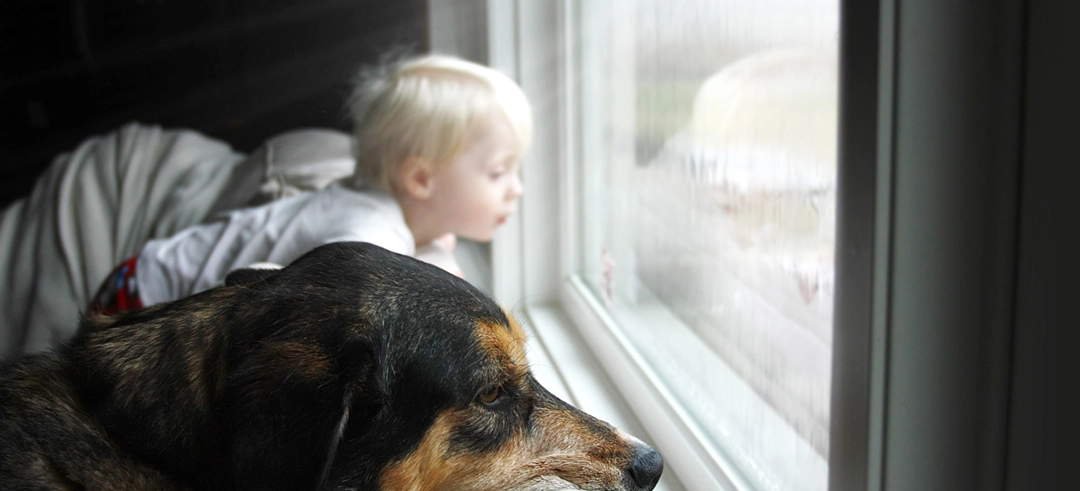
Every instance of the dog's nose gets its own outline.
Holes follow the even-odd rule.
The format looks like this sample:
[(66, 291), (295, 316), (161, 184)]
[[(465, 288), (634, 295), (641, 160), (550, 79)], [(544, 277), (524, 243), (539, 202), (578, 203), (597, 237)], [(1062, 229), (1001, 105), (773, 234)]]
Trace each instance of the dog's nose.
[(655, 487), (661, 475), (663, 468), (663, 460), (660, 454), (653, 449), (643, 444), (637, 444), (632, 447), (628, 471), (632, 481), (636, 486), (635, 490), (650, 491)]

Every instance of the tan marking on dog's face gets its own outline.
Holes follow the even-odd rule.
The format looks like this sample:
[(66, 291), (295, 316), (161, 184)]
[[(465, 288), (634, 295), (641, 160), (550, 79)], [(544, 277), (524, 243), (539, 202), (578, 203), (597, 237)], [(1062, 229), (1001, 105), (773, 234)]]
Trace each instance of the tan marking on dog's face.
[(491, 322), (480, 321), (476, 328), (477, 343), (481, 350), (495, 365), (498, 370), (499, 381), (513, 382), (522, 379), (528, 371), (528, 364), (525, 354), (525, 335), (518, 324), (508, 315), (509, 326)]
[(469, 410), (448, 410), (441, 413), (414, 452), (386, 469), (379, 480), (383, 491), (497, 491), (520, 490), (538, 491), (575, 488), (585, 490), (622, 490), (623, 471), (628, 461), (627, 443), (613, 431), (609, 438), (602, 438), (591, 432), (571, 412), (549, 409), (537, 411), (533, 434), (525, 435), (525, 428), (519, 428), (507, 444), (492, 452), (472, 454), (451, 451), (449, 440), (452, 434), (470, 419)]
[[(509, 326), (481, 322), (477, 327), (478, 345), (497, 368), (497, 379), (518, 401), (493, 409), (475, 400), (466, 407), (446, 409), (439, 414), (415, 450), (383, 471), (380, 479), (381, 489), (388, 491), (549, 491), (572, 488), (587, 490), (623, 490), (624, 470), (629, 462), (629, 444), (610, 426), (562, 403), (539, 388), (529, 374), (525, 353), (525, 337), (519, 326), (511, 320)], [(489, 451), (475, 451), (454, 447), (454, 437), (465, 431), (477, 434), (475, 426), (506, 421), (493, 413), (516, 405), (523, 409), (517, 419), (511, 435), (503, 444)]]

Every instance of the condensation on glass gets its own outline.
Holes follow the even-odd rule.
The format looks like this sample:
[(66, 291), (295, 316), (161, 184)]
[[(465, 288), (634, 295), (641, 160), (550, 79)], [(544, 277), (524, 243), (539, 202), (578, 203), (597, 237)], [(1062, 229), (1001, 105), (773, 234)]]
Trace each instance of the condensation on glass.
[(757, 489), (825, 489), (827, 472), (836, 178), (838, 7), (837, 0), (622, 0), (579, 3), (581, 142), (579, 173), (584, 217), (580, 231), (582, 276), (718, 450), (738, 468), (742, 479)]

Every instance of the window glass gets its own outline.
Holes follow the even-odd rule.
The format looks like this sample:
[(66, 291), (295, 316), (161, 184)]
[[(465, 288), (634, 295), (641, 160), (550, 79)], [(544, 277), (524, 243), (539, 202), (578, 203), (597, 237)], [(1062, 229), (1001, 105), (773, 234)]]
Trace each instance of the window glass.
[(575, 3), (579, 61), (573, 72), (580, 90), (578, 190), (582, 205), (579, 252), (580, 276), (660, 376), (720, 454), (738, 467), (741, 479), (758, 489), (825, 489), (827, 472), (835, 211), (838, 9), (837, 0), (612, 0)]

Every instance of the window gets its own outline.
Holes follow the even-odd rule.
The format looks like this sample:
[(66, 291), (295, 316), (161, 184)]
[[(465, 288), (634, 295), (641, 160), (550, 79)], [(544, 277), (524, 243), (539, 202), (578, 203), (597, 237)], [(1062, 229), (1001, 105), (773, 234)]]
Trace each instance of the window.
[(827, 477), (835, 219), (838, 5), (835, 0), (749, 2), (706, 0), (581, 1), (567, 11), (579, 63), (568, 70), (579, 89), (577, 112), (579, 152), (575, 167), (580, 218), (576, 238), (576, 282), (601, 306), (723, 458), (730, 461), (744, 484), (755, 489), (825, 489)]
[[(841, 188), (830, 182), (827, 130), (837, 124), (827, 78), (836, 71), (838, 5), (821, 2), (486, 0), (488, 63), (514, 74), (536, 104), (539, 132), (524, 168), (527, 189), (520, 214), (493, 244), (493, 291), (499, 300), (526, 315), (548, 355), (539, 366), (572, 387), (580, 381), (615, 393), (667, 459), (663, 490), (818, 488), (844, 489), (1003, 488), (1028, 489), (1039, 473), (1014, 481), (1016, 462), (1009, 429), (1010, 339), (1022, 339), (1023, 329), (1014, 330), (1016, 192), (1021, 136), (1053, 139), (1042, 132), (1021, 132), (1034, 112), (1021, 115), (1024, 67), (1036, 67), (1027, 81), (1054, 59), (1025, 40), (1046, 33), (1023, 28), (1030, 19), (1065, 19), (1038, 2), (1006, 1), (997, 9), (937, 2), (844, 2)], [(588, 412), (603, 406), (588, 391), (570, 398)], [(816, 359), (809, 370), (791, 369), (792, 356)], [(736, 117), (754, 133), (738, 133), (722, 123)], [(590, 354), (580, 356), (567, 333), (577, 333)], [(833, 238), (832, 200), (839, 199), (838, 238)], [(822, 374), (831, 350), (835, 384)], [(843, 244), (833, 262), (831, 243)], [(716, 104), (729, 112), (698, 110)]]

